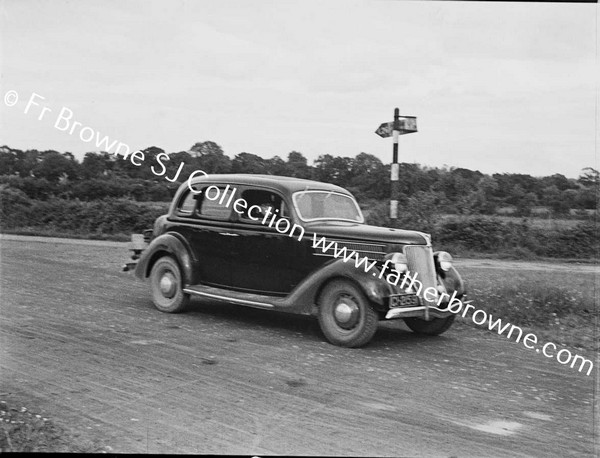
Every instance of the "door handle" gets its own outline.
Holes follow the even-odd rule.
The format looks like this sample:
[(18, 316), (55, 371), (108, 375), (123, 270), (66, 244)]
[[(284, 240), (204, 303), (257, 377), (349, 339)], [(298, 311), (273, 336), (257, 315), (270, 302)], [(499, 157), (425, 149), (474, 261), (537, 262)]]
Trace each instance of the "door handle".
[(240, 235), (236, 233), (222, 232), (223, 233), (218, 233), (221, 235), (235, 237), (239, 236)]

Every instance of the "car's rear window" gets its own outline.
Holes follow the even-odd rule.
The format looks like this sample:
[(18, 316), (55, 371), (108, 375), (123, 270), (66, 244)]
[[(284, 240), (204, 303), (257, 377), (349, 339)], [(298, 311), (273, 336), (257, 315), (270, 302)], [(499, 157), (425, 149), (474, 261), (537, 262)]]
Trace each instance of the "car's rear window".
[(188, 192), (187, 196), (182, 200), (180, 205), (178, 209), (178, 212), (183, 215), (192, 215), (196, 206), (197, 201), (196, 200), (196, 195), (192, 192)]

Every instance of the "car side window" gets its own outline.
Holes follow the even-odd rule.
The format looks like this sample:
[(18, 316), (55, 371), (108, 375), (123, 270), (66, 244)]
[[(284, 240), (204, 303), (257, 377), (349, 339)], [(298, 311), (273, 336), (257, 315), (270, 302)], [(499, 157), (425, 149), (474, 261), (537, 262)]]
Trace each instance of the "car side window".
[(266, 190), (249, 189), (242, 192), (241, 198), (245, 200), (247, 204), (245, 211), (239, 215), (240, 221), (261, 224), (265, 216), (269, 219), (274, 215), (278, 218), (289, 218), (289, 213), (284, 201), (281, 196), (274, 192)]
[(188, 192), (186, 196), (181, 200), (177, 210), (177, 213), (182, 216), (193, 216), (194, 211), (197, 203), (196, 194), (192, 192)]
[(201, 193), (197, 195), (198, 205), (196, 212), (198, 216), (212, 219), (223, 220), (229, 220), (232, 210), (231, 203), (235, 189), (211, 185), (203, 188)]

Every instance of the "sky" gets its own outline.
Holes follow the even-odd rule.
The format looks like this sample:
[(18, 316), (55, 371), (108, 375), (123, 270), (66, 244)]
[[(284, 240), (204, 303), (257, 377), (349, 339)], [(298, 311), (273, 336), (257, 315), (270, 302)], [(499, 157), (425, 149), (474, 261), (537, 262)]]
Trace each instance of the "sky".
[(523, 173), (539, 177), (559, 173), (575, 179), (584, 167), (599, 168), (597, 150), (598, 4), (364, 0), (277, 1), (179, 0), (0, 0), (0, 144), (20, 149), (70, 151), (80, 160), (86, 152), (100, 150), (89, 135), (106, 136), (138, 150), (155, 145), (169, 152), (187, 151), (194, 143), (209, 140), (218, 143), (230, 158), (244, 151), (268, 158), (300, 150), (311, 162), (322, 154), (353, 157), (363, 151), (390, 163), (392, 156), (392, 140), (379, 138), (374, 132), (381, 123), (391, 121), (396, 106), (402, 115), (417, 116), (418, 132), (399, 137), (399, 160), (434, 167), (462, 167), (487, 173)]

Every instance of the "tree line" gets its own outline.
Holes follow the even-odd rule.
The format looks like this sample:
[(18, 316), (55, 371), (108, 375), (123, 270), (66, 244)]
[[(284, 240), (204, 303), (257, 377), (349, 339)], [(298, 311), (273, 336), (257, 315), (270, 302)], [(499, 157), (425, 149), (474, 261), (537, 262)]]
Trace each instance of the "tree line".
[[(180, 163), (185, 164), (178, 176), (178, 181), (172, 183), (155, 175), (148, 166), (137, 166), (109, 152), (88, 152), (80, 162), (72, 154), (55, 151), (19, 150), (6, 146), (0, 147), (0, 186), (18, 190), (31, 199), (44, 200), (56, 198), (90, 201), (108, 198), (128, 198), (139, 201), (168, 201), (179, 185), (195, 170), (202, 170), (209, 174), (224, 173), (244, 173), (278, 175), (312, 179), (337, 184), (352, 191), (360, 201), (388, 200), (390, 190), (390, 164), (385, 164), (374, 155), (362, 152), (354, 157), (344, 157), (327, 154), (321, 155), (310, 165), (302, 153), (292, 150), (284, 160), (279, 155), (266, 159), (252, 153), (242, 152), (230, 158), (216, 142), (207, 141), (194, 144), (189, 150), (169, 154), (165, 176), (175, 176)], [(543, 177), (535, 177), (525, 174), (486, 174), (464, 168), (422, 166), (418, 164), (401, 163), (399, 177), (401, 198), (400, 205), (418, 201), (440, 212), (469, 215), (491, 215), (508, 209), (517, 216), (528, 216), (544, 211), (555, 216), (564, 216), (574, 212), (582, 214), (598, 209), (598, 188), (600, 181), (600, 172), (590, 167), (583, 169), (579, 177), (575, 179), (559, 174)], [(148, 162), (166, 151), (153, 146), (143, 150)]]

